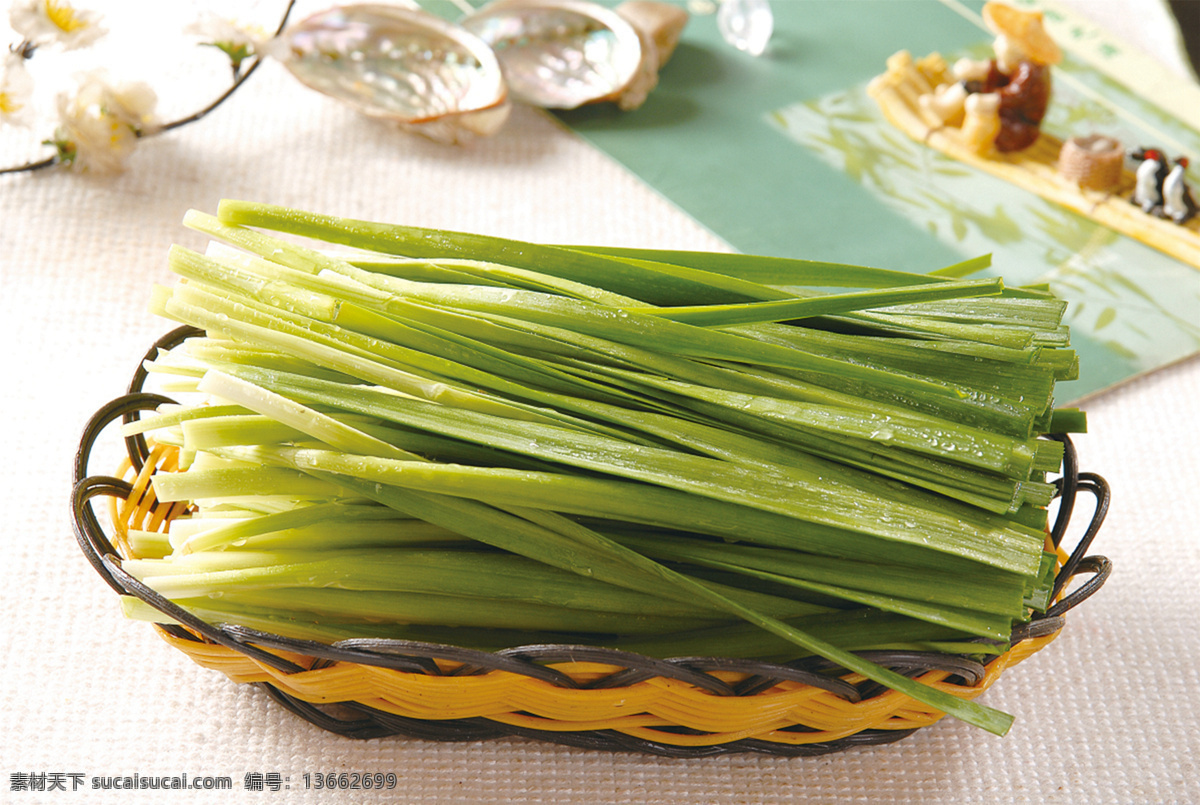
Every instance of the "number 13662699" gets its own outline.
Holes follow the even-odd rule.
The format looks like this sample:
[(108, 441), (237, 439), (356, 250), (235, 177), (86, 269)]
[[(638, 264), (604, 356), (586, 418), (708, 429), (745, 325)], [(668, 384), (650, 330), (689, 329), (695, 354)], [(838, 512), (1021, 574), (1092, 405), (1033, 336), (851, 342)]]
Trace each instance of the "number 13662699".
[(306, 789), (355, 790), (380, 789), (394, 789), (397, 784), (397, 777), (395, 773), (389, 772), (362, 773), (358, 772), (333, 772), (325, 773), (303, 773), (302, 778)]

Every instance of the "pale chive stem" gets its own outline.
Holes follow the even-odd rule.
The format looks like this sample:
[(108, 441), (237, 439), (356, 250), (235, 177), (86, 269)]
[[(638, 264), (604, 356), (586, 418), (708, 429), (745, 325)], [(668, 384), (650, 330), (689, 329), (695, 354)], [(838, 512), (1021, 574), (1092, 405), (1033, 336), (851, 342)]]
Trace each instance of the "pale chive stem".
[[(832, 400), (836, 402), (857, 399), (857, 408), (871, 408), (880, 402), (889, 407), (937, 414), (944, 413), (948, 405), (951, 413), (965, 409), (960, 418), (967, 419), (975, 410), (968, 399), (943, 395), (926, 395), (921, 388), (908, 387), (903, 390), (882, 389), (856, 382), (841, 380), (828, 376), (799, 373), (803, 378), (750, 370), (745, 362), (703, 361), (666, 355), (573, 332), (565, 328), (526, 323), (527, 329), (557, 340), (562, 347), (549, 353), (588, 359), (594, 356), (609, 356), (609, 361), (599, 357), (595, 362), (599, 366), (612, 365), (611, 355), (623, 359), (630, 369), (638, 369), (665, 376), (731, 390), (791, 397), (802, 400)], [(509, 327), (514, 333), (520, 324), (513, 319), (493, 314), (480, 314), (490, 321)], [(1003, 412), (985, 410), (974, 419), (996, 418)], [(565, 365), (574, 365), (562, 359), (557, 360)]]
[(801, 352), (751, 340), (732, 333), (674, 322), (660, 317), (617, 310), (577, 300), (523, 291), (498, 291), (494, 289), (472, 288), (469, 293), (408, 291), (427, 302), (464, 311), (518, 317), (523, 321), (563, 328), (632, 346), (650, 343), (666, 353), (701, 359), (718, 359), (765, 364), (806, 371), (822, 376), (849, 377), (890, 388), (899, 382), (904, 392), (915, 389), (934, 397), (954, 397), (954, 393), (935, 383), (906, 378), (833, 359)]
[[(807, 432), (784, 423), (774, 425), (751, 419), (737, 410), (695, 402), (689, 407), (701, 414), (712, 414), (694, 422), (685, 419), (687, 410), (660, 417), (646, 412), (638, 414), (645, 432), (672, 440), (697, 452), (735, 462), (783, 472), (790, 466), (814, 466), (816, 457), (926, 488), (997, 513), (1010, 512), (1017, 504), (1018, 481), (928, 459), (867, 441), (833, 437)], [(912, 500), (913, 490), (878, 484), (875, 476), (868, 475), (855, 477), (856, 485), (866, 484), (884, 496)], [(831, 474), (837, 471), (823, 464)]]
[[(373, 298), (369, 296), (364, 298), (360, 296), (360, 301), (370, 304), (377, 305), (386, 310), (398, 312), (396, 307), (407, 308), (409, 312), (413, 310), (413, 306), (409, 302), (391, 297), (380, 292), (380, 295)], [(927, 382), (917, 378), (916, 383)], [(928, 383), (929, 386), (935, 386), (938, 384)], [(937, 396), (945, 396), (940, 391)]]
[(254, 414), (213, 418), (191, 419), (181, 424), (185, 447), (191, 450), (206, 450), (231, 444), (262, 443), (304, 440), (305, 434), (298, 429), (269, 417)]
[(394, 520), (395, 514), (386, 508), (333, 502), (297, 508), (293, 510), (223, 525), (200, 532), (182, 542), (177, 548), (184, 554), (211, 550), (231, 545), (237, 541), (287, 529), (297, 529), (332, 520), (347, 521), (386, 519)]
[[(964, 455), (968, 455), (965, 452), (961, 454)], [(342, 309), (343, 311), (347, 309), (343, 307)], [(553, 400), (549, 402), (559, 402)], [(197, 257), (198, 259), (198, 255), (193, 257)], [(570, 405), (567, 406), (570, 407)], [(204, 258), (199, 258), (202, 259)]]
[(493, 277), (483, 277), (446, 267), (446, 261), (431, 259), (407, 258), (374, 254), (370, 254), (365, 257), (355, 254), (346, 254), (339, 257), (356, 268), (377, 274), (384, 274), (414, 281), (453, 284), (469, 284), (492, 285), (498, 287), (514, 287), (511, 283), (502, 281)]
[(143, 557), (162, 557), (170, 554), (173, 549), (167, 534), (158, 532), (135, 529), (129, 528), (126, 535), (130, 549), (133, 555)]
[(654, 558), (728, 569), (747, 569), (765, 571), (795, 579), (816, 582), (922, 602), (1005, 616), (1010, 619), (1024, 617), (1022, 602), (1028, 577), (1006, 572), (981, 573), (971, 578), (930, 568), (917, 577), (908, 569), (887, 563), (854, 561), (802, 554), (793, 551), (742, 545), (732, 545), (680, 536), (625, 531), (611, 536), (618, 542)]
[[(512, 554), (478, 550), (478, 544), (456, 535), (458, 542), (449, 550), (414, 541), (414, 546), (381, 543), (381, 549), (363, 550), (362, 546), (341, 544), (338, 540), (316, 548), (261, 550), (250, 549), (182, 553), (165, 560), (130, 560), (126, 569), (170, 598), (205, 595), (208, 591), (260, 590), (284, 587), (335, 587), (342, 589), (438, 593), (467, 597), (525, 601), (582, 609), (678, 616), (694, 615), (697, 601), (665, 599), (643, 591), (617, 587)], [(774, 616), (791, 618), (833, 611), (829, 607), (709, 581), (712, 588)], [(281, 522), (290, 512), (260, 517)], [(246, 539), (271, 537), (273, 533), (257, 531)], [(391, 520), (424, 526), (426, 531), (433, 527), (424, 522)], [(394, 510), (378, 507), (394, 518)]]
[(256, 607), (274, 606), (297, 613), (311, 612), (336, 620), (379, 620), (400, 624), (424, 624), (445, 626), (592, 633), (625, 633), (646, 635), (727, 623), (730, 619), (719, 614), (693, 611), (690, 617), (660, 616), (651, 612), (634, 613), (579, 609), (550, 604), (525, 602), (517, 600), (495, 601), (483, 598), (442, 594), (352, 590), (329, 588), (283, 588), (268, 590), (227, 590), (217, 601)]
[(209, 371), (200, 382), (199, 391), (233, 402), (259, 414), (267, 415), (285, 425), (307, 434), (338, 450), (404, 460), (422, 460), (419, 456), (368, 435), (333, 418), (241, 379), (218, 371)]
[(986, 254), (972, 258), (931, 271), (927, 276), (932, 277), (960, 279), (991, 267), (992, 261), (992, 254)]
[[(696, 616), (696, 605), (665, 599), (647, 592), (617, 587), (513, 554), (437, 549), (379, 549), (330, 552), (284, 551), (245, 555), (250, 559), (236, 568), (207, 560), (218, 553), (193, 554), (189, 569), (181, 573), (169, 560), (132, 560), (126, 569), (168, 598), (199, 597), (214, 589), (225, 593), (290, 588), (329, 588), (347, 591), (416, 593), (537, 604), (583, 610), (687, 618)], [(704, 619), (713, 620), (712, 609), (708, 609)]]
[[(788, 465), (801, 458), (794, 450), (874, 472), (949, 495), (999, 513), (1010, 511), (1018, 502), (1016, 495), (1020, 481), (921, 456), (869, 439), (852, 439), (843, 434), (826, 435), (796, 427), (790, 422), (771, 422), (735, 407), (680, 397), (674, 401), (685, 408), (671, 412), (674, 418), (667, 430), (651, 430), (655, 420), (647, 413), (640, 414), (646, 433), (661, 433), (664, 438), (675, 436), (678, 443), (707, 454), (738, 461), (756, 462), (774, 450), (787, 450), (774, 460)], [(736, 437), (745, 452), (730, 453), (702, 440), (682, 440), (687, 428), (705, 427), (710, 435), (728, 438), (721, 428), (736, 427), (741, 433)], [(652, 389), (659, 386), (657, 380), (630, 374), (624, 376), (626, 383)], [(702, 418), (685, 426), (681, 417), (689, 417), (689, 411)], [(930, 426), (941, 427), (942, 421), (934, 420)], [(595, 373), (612, 375), (610, 370)], [(746, 449), (753, 446), (753, 453)]]
[[(344, 262), (236, 227), (225, 226), (207, 216), (190, 213), (185, 222), (194, 228), (274, 259), (289, 267), (312, 273), (324, 269), (343, 274), (380, 290), (409, 294), (425, 301), (472, 311), (511, 311), (510, 305), (519, 305), (522, 318), (553, 324), (561, 324), (596, 335), (623, 334), (617, 340), (631, 344), (646, 342), (660, 344), (662, 349), (696, 357), (753, 360), (769, 364), (781, 361), (781, 366), (805, 369), (824, 375), (848, 375), (887, 384), (894, 376), (832, 359), (761, 345), (754, 351), (744, 339), (703, 328), (682, 326), (672, 327), (673, 322), (648, 316), (633, 315), (578, 300), (533, 292), (482, 287), (455, 288), (403, 281), (383, 276), (372, 277)], [(906, 377), (904, 384), (909, 389), (919, 388), (934, 396), (955, 396), (943, 386)], [(622, 326), (614, 330), (613, 325), (619, 322)]]
[(883, 307), (908, 302), (972, 297), (1000, 293), (1003, 289), (1002, 280), (995, 279), (965, 281), (936, 285), (909, 286), (881, 291), (868, 291), (748, 303), (646, 308), (624, 308), (627, 312), (660, 317), (704, 327), (728, 327), (795, 320)]
[(439, 261), (439, 265), (454, 267), (469, 278), (470, 284), (478, 284), (479, 279), (497, 279), (497, 285), (559, 295), (614, 307), (637, 306), (642, 304), (639, 300), (589, 285), (534, 271), (477, 260), (456, 260)]
[(249, 365), (307, 375), (335, 382), (353, 384), (361, 381), (354, 376), (321, 367), (310, 361), (275, 350), (259, 349), (248, 349), (242, 343), (215, 338), (191, 339), (182, 347), (188, 354), (209, 368), (221, 365)]
[[(528, 551), (520, 546), (531, 537), (535, 542), (551, 544), (551, 553), (540, 559), (588, 577), (595, 575), (595, 568), (587, 562), (602, 563), (605, 559), (605, 552), (596, 553), (593, 548), (578, 545), (570, 539), (563, 545), (563, 535), (544, 527), (547, 521), (561, 529), (581, 529), (561, 516), (545, 512), (523, 509), (506, 504), (502, 508), (511, 512), (508, 516), (502, 511), (466, 500), (447, 500), (432, 517), (430, 512), (445, 498), (440, 495), (413, 494), (406, 492), (400, 510), (438, 523), (437, 514), (442, 515), (442, 525), (492, 545), (525, 555)], [(188, 483), (203, 483), (203, 474), (188, 482), (186, 473), (156, 482), (156, 488), (162, 485), (164, 498), (189, 492)], [(310, 462), (296, 461), (291, 465), (319, 477), (333, 478), (335, 483), (345, 480), (372, 499), (371, 490), (346, 477), (313, 472)], [(216, 454), (241, 459), (263, 456), (262, 450), (218, 450)], [(614, 583), (629, 585), (636, 583), (617, 574)], [(392, 489), (387, 505), (394, 505), (400, 489)], [(516, 542), (506, 535), (516, 524)], [(353, 459), (365, 466), (368, 462), (368, 457), (358, 456)], [(287, 450), (277, 454), (287, 462)], [(486, 529), (481, 531), (479, 522), (487, 523)], [(376, 495), (383, 493), (377, 482)], [(462, 522), (467, 522), (467, 530), (462, 530)]]
[(636, 263), (664, 263), (690, 267), (769, 287), (787, 286), (881, 288), (924, 283), (933, 284), (947, 282), (986, 268), (992, 263), (990, 256), (977, 257), (927, 274), (915, 274), (899, 271), (862, 266), (782, 257), (733, 253), (594, 246), (563, 246), (572, 250), (619, 258)]
[[(906, 408), (912, 411), (968, 426), (979, 427), (1004, 435), (1028, 439), (1035, 434), (1033, 426), (1036, 422), (1036, 410), (1030, 405), (995, 395), (955, 388), (951, 382), (946, 385), (957, 391), (954, 397), (925, 395), (918, 392), (900, 393), (890, 389), (881, 389), (849, 379), (829, 383), (828, 388), (840, 394), (856, 395), (871, 403), (880, 403), (884, 406)], [(810, 374), (775, 367), (767, 367), (771, 374), (803, 382), (821, 383)], [(734, 362), (714, 362), (719, 365), (737, 369)], [(761, 374), (762, 369), (749, 369), (750, 374)]]
[(546, 412), (537, 412), (528, 406), (521, 406), (487, 396), (457, 389), (444, 382), (430, 379), (304, 337), (231, 318), (226, 314), (211, 312), (206, 308), (181, 301), (180, 297), (194, 298), (200, 292), (183, 285), (166, 304), (163, 314), (185, 323), (227, 336), (231, 335), (245, 340), (266, 344), (292, 355), (303, 357), (326, 369), (332, 369), (399, 392), (421, 397), (440, 404), (455, 406), (469, 406), (523, 418), (558, 421)]
[[(961, 699), (889, 670), (780, 621), (743, 606), (706, 586), (701, 582), (674, 572), (658, 563), (596, 534), (602, 554), (609, 553), (617, 564), (615, 583), (625, 586), (648, 582), (657, 588), (663, 584), (685, 596), (709, 601), (718, 607), (854, 672), (936, 708), (949, 715), (1002, 736), (1011, 726), (1013, 717), (977, 703)], [(346, 481), (357, 491), (386, 505), (395, 505), (403, 510), (413, 505), (410, 497), (394, 487), (376, 487), (368, 483), (351, 479)], [(546, 540), (521, 540), (519, 553), (546, 561), (530, 552), (536, 548), (539, 554)], [(603, 579), (600, 567), (582, 569), (587, 574)], [(584, 546), (574, 540), (566, 540), (578, 550)], [(486, 533), (494, 539), (499, 530), (493, 531), (489, 528)], [(580, 572), (576, 563), (571, 569)], [(648, 573), (648, 578), (637, 578)], [(318, 477), (324, 474), (316, 470)]]
[(874, 441), (968, 466), (1027, 479), (1033, 465), (1035, 445), (1032, 440), (1016, 440), (982, 430), (911, 413), (877, 414), (800, 402), (762, 395), (751, 395), (673, 380), (651, 377), (613, 369), (608, 371), (634, 385), (650, 386), (677, 397), (689, 397), (709, 403), (738, 415), (740, 423), (745, 423), (747, 417), (763, 418), (792, 429), (816, 430), (829, 435), (846, 436)]
[(143, 414), (140, 419), (122, 425), (120, 432), (122, 437), (146, 433), (158, 429), (181, 424), (187, 421), (206, 418), (217, 418), (247, 414), (249, 410), (241, 406), (230, 404), (226, 405), (194, 406), (162, 406), (153, 414)]
[[(965, 637), (960, 631), (899, 615), (866, 608), (815, 615), (787, 621), (835, 645), (849, 650), (860, 651), (881, 647), (895, 641), (916, 641), (958, 639)], [(614, 647), (651, 656), (669, 657), (686, 656), (706, 656), (715, 645), (720, 647), (721, 656), (758, 658), (779, 662), (788, 662), (799, 658), (794, 644), (754, 626), (742, 623), (674, 635), (665, 635), (653, 638), (626, 638), (615, 642)], [(989, 643), (972, 643), (972, 649), (982, 654), (998, 653), (1005, 648)]]
[[(220, 609), (213, 608), (217, 600), (206, 598), (172, 602), (202, 621), (216, 625), (234, 624), (293, 639), (312, 640), (329, 644), (353, 638), (397, 637), (400, 630), (393, 624), (376, 625), (329, 621), (315, 614), (300, 618), (296, 612), (225, 606)], [(130, 619), (168, 625), (179, 623), (140, 599), (127, 595), (120, 597), (123, 614)]]
[(913, 314), (933, 319), (988, 325), (1027, 327), (1031, 329), (1055, 331), (1060, 325), (1067, 306), (1065, 301), (1055, 298), (1009, 299), (987, 298), (981, 295), (972, 299), (923, 300), (918, 304), (903, 303), (891, 306), (870, 306), (880, 308), (879, 312), (887, 314)]
[[(890, 366), (886, 359), (873, 357), (864, 360), (858, 350), (870, 350), (869, 346), (860, 343), (857, 348), (844, 343), (848, 337), (803, 327), (765, 324), (735, 329), (739, 334), (771, 344), (821, 354), (837, 355), (853, 363), (865, 365), (898, 375), (914, 377), (926, 381), (939, 379), (951, 386), (960, 389), (960, 397), (966, 397), (986, 390), (971, 384), (972, 372), (963, 372), (960, 366), (940, 375), (932, 371), (941, 356), (934, 356), (931, 360), (921, 361), (921, 353), (911, 356), (908, 366)], [(1037, 403), (1048, 404), (1052, 390), (1043, 385), (1037, 391), (1045, 395), (1042, 401), (1032, 400), (1024, 407), (1029, 407)], [(1021, 373), (1023, 377), (1045, 377), (1045, 369), (1032, 367)], [(884, 342), (881, 348), (885, 356), (896, 347), (887, 345), (897, 339), (876, 339)], [(1001, 396), (1008, 397), (1015, 393), (1008, 386)], [(858, 340), (864, 337), (856, 336), (850, 340)]]
[(188, 210), (183, 219), (184, 226), (212, 237), (274, 263), (303, 272), (313, 274), (326, 269), (335, 270), (345, 265), (343, 261), (291, 242), (243, 227), (227, 225), (214, 216), (195, 210)]
[[(961, 508), (950, 511), (950, 500), (945, 502), (941, 513), (899, 503), (842, 484), (846, 502), (824, 499), (835, 497), (815, 491), (811, 496), (796, 470), (784, 478), (749, 467), (732, 467), (726, 462), (695, 456), (680, 456), (652, 463), (639, 463), (631, 453), (622, 458), (619, 451), (608, 451), (607, 460), (575, 458), (574, 465), (746, 506), (836, 528), (859, 531), (903, 543), (913, 543), (1022, 572), (1032, 572), (1026, 563), (1017, 559), (1024, 552), (1016, 546), (1035, 542), (1040, 546), (1041, 536), (1031, 529), (1026, 530), (982, 512)], [(460, 438), (484, 438), (496, 445), (520, 451), (527, 450), (549, 457), (562, 456), (569, 461), (553, 432), (510, 437), (501, 430), (503, 423), (494, 423), (475, 434), (469, 429), (457, 429)], [(710, 478), (705, 480), (691, 480), (673, 466), (693, 466)], [(387, 467), (386, 462), (355, 459), (361, 471)], [(1004, 561), (998, 558), (1008, 553), (1000, 546), (1011, 541), (1016, 553)], [(938, 535), (945, 531), (962, 532), (959, 540), (943, 539)], [(663, 451), (655, 451), (645, 458), (649, 462), (672, 455)], [(547, 477), (546, 482), (569, 484), (577, 481), (565, 476), (561, 480)], [(573, 444), (566, 447), (568, 453), (588, 448)], [(868, 522), (875, 507), (881, 509), (874, 522)], [(604, 446), (595, 445), (595, 456), (604, 455)], [(439, 425), (447, 419), (444, 415), (433, 418)], [(977, 539), (978, 549), (968, 547)], [(498, 471), (492, 478), (502, 477)]]
[[(282, 310), (260, 307), (250, 300), (237, 301), (190, 285), (179, 288), (167, 304), (167, 312), (191, 316), (191, 324), (201, 320), (212, 322), (214, 327), (239, 328), (245, 338), (245, 327), (259, 327), (276, 334), (274, 345), (294, 355), (312, 358), (314, 349), (322, 348), (326, 357), (321, 365), (409, 393), (421, 393), (440, 402), (459, 405), (468, 404), (488, 410), (516, 410), (533, 419), (562, 422), (587, 430), (629, 437), (628, 433), (619, 432), (598, 423), (581, 420), (561, 411), (570, 409), (571, 398), (550, 392), (540, 392), (530, 387), (431, 353), (396, 345), (367, 335), (336, 329)], [(456, 388), (448, 382), (456, 379), (473, 385), (493, 388), (509, 394), (507, 399)], [(387, 376), (363, 371), (363, 367), (385, 366), (393, 372)], [(558, 380), (565, 376), (560, 372), (556, 378), (546, 374), (553, 369), (539, 366), (540, 379)], [(419, 378), (416, 384), (396, 385), (396, 377)], [(630, 395), (613, 390), (607, 396), (619, 398)], [(329, 360), (332, 355), (340, 356), (340, 361)], [(533, 401), (526, 404), (514, 396)], [(267, 336), (259, 334), (260, 340), (269, 340)], [(417, 341), (427, 336), (417, 333)], [(375, 322), (380, 327), (390, 322)]]
[(271, 532), (237, 541), (233, 544), (218, 547), (213, 550), (228, 552), (239, 552), (243, 550), (262, 551), (286, 549), (304, 549), (331, 552), (346, 549), (373, 549), (455, 547), (461, 549), (473, 548), (473, 541), (456, 533), (413, 518), (400, 518), (395, 511), (387, 510), (395, 519), (356, 520), (325, 522), (297, 528)]
[(378, 420), (358, 422), (358, 414), (336, 414), (346, 421), (355, 421), (355, 427), (397, 446), (439, 462), (477, 466), (493, 466), (506, 469), (553, 472), (563, 472), (563, 467), (539, 459), (496, 449), (484, 444), (469, 442), (424, 431), (413, 430)]
[(851, 328), (854, 332), (932, 340), (946, 340), (974, 342), (987, 346), (1021, 350), (1034, 346), (1033, 333), (1027, 329), (989, 327), (952, 322), (927, 320), (917, 316), (904, 316), (869, 310), (836, 315), (828, 317), (829, 322)]
[(342, 302), (327, 294), (304, 289), (293, 283), (263, 275), (250, 269), (266, 261), (245, 262), (240, 266), (229, 260), (220, 261), (174, 244), (169, 251), (168, 265), (173, 272), (186, 279), (204, 284), (213, 292), (220, 290), (234, 298), (239, 297), (251, 298), (272, 307), (282, 307), (289, 311), (323, 321), (331, 320)]
[(426, 257), (481, 259), (514, 267), (546, 273), (639, 299), (648, 304), (670, 303), (681, 298), (700, 304), (728, 301), (731, 290), (727, 278), (700, 270), (674, 265), (632, 265), (620, 260), (561, 248), (474, 234), (383, 224), (321, 215), (275, 206), (222, 199), (218, 207), (218, 220), (227, 225), (259, 227), (368, 251), (419, 258)]
[[(398, 428), (369, 417), (347, 413), (324, 406), (312, 407), (355, 429), (408, 452), (453, 463), (502, 466), (518, 469), (546, 470), (550, 465), (544, 462), (494, 450), (488, 447), (427, 433)], [(194, 449), (208, 451), (223, 447), (278, 443), (300, 444), (309, 438), (303, 432), (280, 424), (268, 416), (249, 414), (191, 420), (183, 423), (183, 440)]]
[(788, 325), (759, 325), (737, 330), (752, 337), (763, 337), (825, 355), (835, 354), (882, 369), (914, 373), (927, 379), (934, 377), (955, 377), (958, 384), (976, 388), (982, 388), (1008, 396), (1040, 396), (1049, 401), (1053, 392), (1054, 378), (1051, 369), (1033, 363), (1033, 351), (1014, 351), (1014, 358), (1024, 358), (1024, 362), (1019, 364), (955, 352), (936, 351), (924, 348), (928, 343), (905, 339), (853, 336)]
[(139, 579), (154, 576), (164, 577), (168, 576), (179, 577), (187, 584), (187, 578), (202, 573), (237, 571), (270, 565), (272, 554), (263, 552), (241, 551), (211, 551), (200, 554), (179, 554), (163, 559), (132, 558), (123, 560), (122, 567)]
[(190, 470), (185, 473), (158, 473), (151, 480), (158, 500), (166, 502), (203, 500), (242, 495), (270, 496), (277, 495), (292, 495), (297, 497), (324, 499), (337, 498), (339, 490), (337, 485), (323, 482), (290, 468), (257, 466), (198, 470)]
[[(364, 317), (367, 311), (374, 311), (388, 319), (382, 326), (416, 328), (444, 338), (458, 332), (474, 334), (469, 339), (459, 338), (458, 344), (469, 344), (476, 349), (497, 342), (497, 335), (501, 343), (515, 341), (520, 348), (535, 349), (558, 343), (524, 330), (501, 326), (483, 321), (479, 317), (417, 303), (392, 293), (379, 290), (350, 277), (329, 271), (313, 276), (259, 260), (254, 266), (272, 276), (284, 278), (305, 289), (339, 296), (345, 300), (331, 322), (349, 325), (353, 329), (371, 325)], [(510, 360), (520, 354), (507, 349), (504, 354)], [(539, 362), (539, 369), (544, 372), (547, 368), (543, 362)], [(373, 326), (381, 326), (377, 318)]]
[[(935, 564), (962, 572), (978, 572), (951, 555), (939, 553), (920, 545), (880, 544), (875, 538), (854, 532), (808, 524), (734, 504), (712, 500), (649, 484), (611, 479), (593, 478), (495, 466), (474, 468), (429, 464), (421, 468), (407, 466), (409, 481), (430, 473), (456, 472), (466, 474), (477, 471), (493, 492), (492, 503), (507, 501), (533, 508), (551, 509), (575, 515), (616, 519), (684, 529), (726, 538), (871, 561), (886, 555), (893, 562), (914, 567)], [(265, 458), (264, 452), (243, 452), (212, 448), (222, 456), (257, 463)], [(261, 445), (270, 454), (296, 447)], [(234, 437), (229, 441), (249, 446), (252, 442)], [(203, 474), (195, 474), (194, 483), (206, 483)], [(368, 466), (364, 461), (357, 469), (362, 472)], [(381, 430), (370, 430), (386, 440)], [(186, 496), (181, 490), (170, 494)], [(536, 478), (544, 481), (526, 483)]]

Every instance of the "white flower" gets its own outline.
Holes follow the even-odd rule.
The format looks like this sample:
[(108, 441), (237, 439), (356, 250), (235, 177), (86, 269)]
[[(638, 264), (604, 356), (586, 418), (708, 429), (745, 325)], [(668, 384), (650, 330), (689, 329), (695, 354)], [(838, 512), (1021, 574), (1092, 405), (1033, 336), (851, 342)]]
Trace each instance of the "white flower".
[(9, 52), (0, 63), (0, 125), (28, 126), (31, 121), (31, 105), (33, 82), (24, 65), (24, 58), (18, 54)]
[(57, 42), (65, 51), (89, 46), (107, 32), (99, 24), (99, 16), (93, 12), (76, 10), (65, 0), (17, 0), (9, 11), (10, 26), (28, 42), (36, 47)]
[(228, 55), (235, 72), (239, 70), (242, 62), (246, 59), (259, 54), (270, 35), (258, 27), (244, 26), (211, 12), (205, 12), (198, 20), (185, 27), (184, 32), (199, 39), (202, 44), (218, 48)]
[(99, 71), (84, 75), (74, 96), (60, 95), (58, 101), (60, 123), (52, 142), (58, 150), (60, 160), (69, 163), (77, 169), (97, 173), (118, 173), (123, 170), (140, 137), (153, 131), (158, 124), (153, 112), (157, 102), (156, 94), (148, 85), (138, 82), (113, 85)]

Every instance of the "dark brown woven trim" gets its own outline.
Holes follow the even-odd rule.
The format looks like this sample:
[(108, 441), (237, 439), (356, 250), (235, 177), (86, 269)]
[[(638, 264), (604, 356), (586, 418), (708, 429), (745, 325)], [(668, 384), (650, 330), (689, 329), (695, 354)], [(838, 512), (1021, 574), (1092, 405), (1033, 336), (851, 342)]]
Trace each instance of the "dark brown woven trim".
[[(157, 357), (160, 351), (170, 349), (180, 344), (187, 339), (203, 335), (205, 331), (186, 325), (170, 331), (153, 344), (139, 362), (127, 391), (127, 396), (137, 395), (141, 393), (148, 374), (145, 364)], [(149, 453), (144, 436), (139, 434), (125, 438), (126, 448), (131, 462), (136, 472), (140, 472)], [(135, 421), (137, 411), (150, 409), (137, 409), (128, 411), (123, 414), (122, 421), (128, 423)]]
[(834, 753), (857, 747), (874, 746), (896, 742), (915, 733), (916, 729), (894, 730), (866, 730), (838, 740), (803, 744), (788, 744), (757, 739), (746, 739), (704, 746), (685, 746), (639, 738), (610, 730), (570, 732), (544, 731), (503, 724), (480, 718), (434, 721), (404, 717), (357, 705), (323, 708), (295, 698), (266, 683), (258, 683), (267, 695), (296, 715), (327, 731), (355, 739), (398, 737), (441, 742), (470, 742), (509, 738), (520, 738), (590, 750), (636, 753), (683, 759), (747, 753), (754, 753), (782, 757), (810, 757)]

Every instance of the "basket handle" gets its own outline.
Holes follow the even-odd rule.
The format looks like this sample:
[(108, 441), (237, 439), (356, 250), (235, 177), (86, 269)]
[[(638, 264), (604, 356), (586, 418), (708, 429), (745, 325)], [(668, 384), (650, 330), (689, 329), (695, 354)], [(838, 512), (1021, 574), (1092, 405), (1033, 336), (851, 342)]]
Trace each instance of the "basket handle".
[(1085, 531), (1056, 576), (1051, 596), (1052, 601), (1057, 600), (1070, 581), (1080, 574), (1092, 573), (1088, 581), (1049, 607), (1047, 611), (1014, 631), (1012, 641), (1045, 635), (1062, 628), (1065, 613), (1077, 606), (1099, 590), (1111, 574), (1114, 565), (1106, 556), (1086, 555), (1105, 520), (1110, 506), (1111, 488), (1103, 477), (1091, 472), (1080, 473), (1077, 454), (1072, 441), (1066, 434), (1053, 434), (1049, 437), (1064, 443), (1063, 473), (1056, 483), (1060, 505), (1050, 533), (1051, 541), (1055, 548), (1060, 547), (1074, 510), (1079, 492), (1088, 492), (1096, 498), (1096, 505)]

